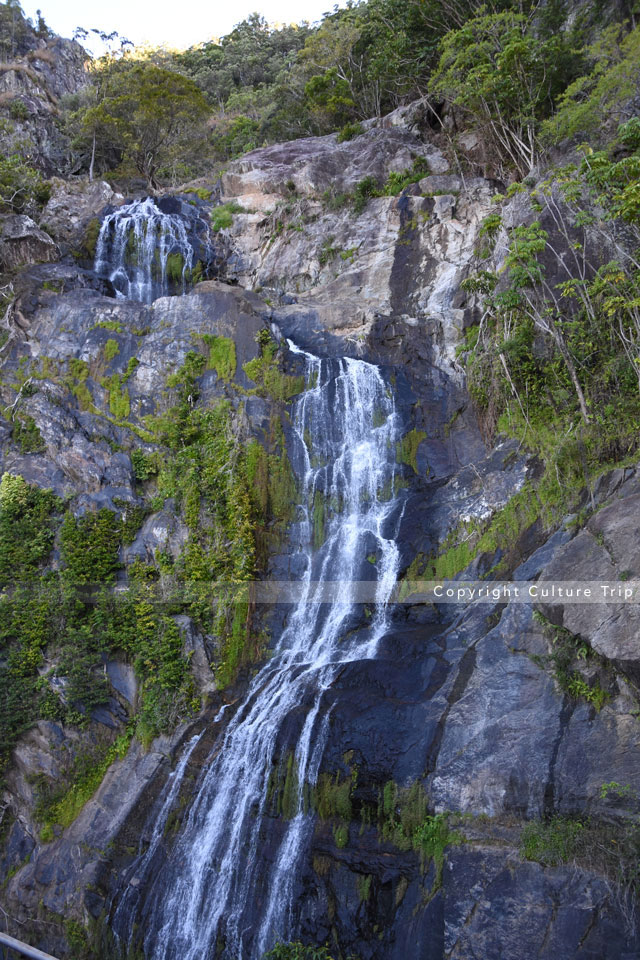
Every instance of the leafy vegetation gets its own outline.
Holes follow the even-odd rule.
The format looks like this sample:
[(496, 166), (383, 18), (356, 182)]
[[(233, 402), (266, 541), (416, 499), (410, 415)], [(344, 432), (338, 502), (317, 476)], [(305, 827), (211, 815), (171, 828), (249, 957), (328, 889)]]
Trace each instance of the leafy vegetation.
[(579, 820), (556, 816), (547, 821), (531, 821), (525, 825), (522, 833), (521, 844), (522, 855), (529, 860), (534, 860), (550, 866), (557, 866), (571, 861), (576, 854), (580, 835), (584, 830), (584, 823)]
[(214, 208), (211, 215), (211, 222), (213, 231), (216, 232), (231, 227), (233, 220), (233, 215), (236, 213), (244, 212), (244, 208), (240, 204), (235, 201), (231, 201)]
[[(438, 575), (458, 573), (480, 550), (503, 549), (540, 516), (547, 528), (577, 505), (581, 494), (603, 471), (632, 457), (638, 446), (640, 413), (640, 274), (638, 267), (640, 208), (637, 180), (640, 169), (640, 128), (635, 118), (618, 126), (611, 142), (597, 150), (584, 146), (582, 161), (559, 168), (535, 186), (520, 184), (517, 189), (528, 206), (526, 221), (508, 231), (508, 248), (501, 273), (486, 270), (487, 249), (479, 250), (478, 271), (462, 284), (482, 309), (482, 323), (468, 331), (461, 353), (467, 368), (469, 388), (489, 435), (496, 431), (516, 437), (540, 458), (544, 470), (508, 508), (485, 525), (465, 525), (444, 548), (435, 565)], [(483, 240), (488, 240), (503, 228), (500, 210), (485, 220)], [(496, 538), (495, 526), (508, 516), (515, 520)], [(576, 695), (587, 695), (575, 677), (570, 683)], [(497, 196), (498, 205), (510, 198)]]
[(34, 580), (53, 547), (56, 526), (55, 517), (61, 506), (59, 499), (50, 492), (29, 486), (21, 477), (5, 473), (0, 482), (0, 588), (14, 582)]
[[(611, 883), (616, 903), (624, 917), (633, 923), (640, 889), (640, 878), (638, 872), (638, 856), (640, 852), (640, 827), (636, 816), (612, 822), (594, 817), (556, 816), (550, 818), (531, 821), (525, 825), (521, 837), (521, 855), (525, 858), (550, 866), (572, 863), (605, 876)], [(609, 785), (619, 789), (619, 784), (610, 785), (603, 784), (603, 792)]]
[(117, 738), (109, 747), (90, 754), (80, 755), (75, 761), (74, 765), (67, 778), (69, 783), (52, 792), (42, 783), (35, 816), (42, 824), (40, 839), (45, 842), (54, 838), (54, 826), (65, 828), (74, 821), (84, 806), (94, 794), (102, 782), (107, 771), (114, 761), (125, 756), (131, 740), (131, 732), (126, 732)]
[(146, 180), (150, 189), (156, 189), (161, 171), (180, 157), (181, 162), (197, 148), (199, 129), (208, 112), (206, 101), (195, 83), (181, 74), (142, 60), (122, 57), (105, 59), (93, 72), (93, 85), (85, 93), (85, 103), (76, 102), (72, 104), (76, 109), (70, 111), (68, 121), (75, 151), (86, 156), (92, 170), (98, 154), (105, 164), (128, 163)]
[(30, 453), (36, 453), (44, 451), (45, 445), (38, 427), (34, 419), (28, 416), (17, 417), (14, 421), (13, 436), (13, 441), (23, 454)]
[(243, 365), (243, 369), (248, 378), (257, 384), (255, 391), (260, 395), (269, 397), (277, 401), (287, 401), (304, 389), (304, 380), (302, 376), (295, 377), (283, 373), (277, 360), (278, 344), (267, 335), (260, 340), (261, 355)]
[[(132, 664), (139, 686), (135, 705), (131, 705), (129, 732), (146, 744), (200, 706), (176, 615), (188, 613), (202, 630), (217, 639), (212, 665), (220, 688), (233, 684), (240, 669), (263, 655), (265, 638), (254, 630), (248, 585), (265, 556), (269, 539), (280, 535), (296, 501), (295, 479), (288, 460), (279, 415), (274, 411), (265, 443), (248, 442), (242, 405), (237, 410), (226, 400), (211, 406), (199, 405), (200, 379), (211, 366), (223, 382), (232, 380), (236, 372), (235, 344), (230, 338), (206, 335), (194, 338), (206, 352), (190, 351), (179, 369), (168, 377), (165, 413), (147, 419), (139, 431), (148, 447), (130, 452), (134, 473), (152, 502), (137, 504), (114, 499), (114, 508), (74, 515), (57, 496), (28, 485), (22, 478), (6, 474), (0, 486), (0, 588), (7, 588), (0, 597), (0, 726), (3, 764), (18, 735), (37, 719), (51, 719), (86, 727), (93, 712), (107, 703), (112, 692), (103, 666), (112, 658)], [(189, 536), (179, 557), (173, 558), (161, 550), (147, 562), (132, 561), (126, 569), (127, 587), (115, 593), (111, 588), (123, 571), (122, 546), (133, 542), (145, 517), (168, 497), (173, 498), (184, 519)], [(265, 334), (255, 374), (260, 389), (282, 401), (304, 385), (301, 379), (284, 376), (274, 342)], [(47, 375), (67, 386), (85, 409), (99, 412), (89, 391), (89, 365), (73, 357), (64, 371), (45, 363)], [(120, 422), (130, 413), (126, 383), (139, 361), (133, 356), (125, 370), (100, 381), (107, 390), (110, 413)], [(38, 452), (43, 443), (34, 420), (16, 413), (12, 440), (22, 452)], [(100, 755), (92, 764), (90, 777), (72, 775), (75, 796), (86, 797), (100, 779), (108, 759)], [(113, 360), (118, 354), (117, 339), (107, 339), (102, 359)], [(59, 566), (50, 567), (54, 542), (59, 550)], [(51, 814), (57, 823), (63, 818), (60, 812)]]
[(586, 48), (584, 55), (589, 69), (570, 83), (559, 97), (555, 114), (543, 124), (542, 133), (545, 139), (557, 143), (573, 138), (591, 136), (601, 141), (612, 136), (619, 124), (633, 119), (635, 113), (633, 102), (640, 76), (640, 28), (636, 27), (627, 34), (627, 24), (612, 23), (598, 35), (597, 40)]
[[(541, 624), (552, 649), (547, 661), (560, 688), (573, 699), (577, 700), (581, 699), (595, 707), (598, 712), (609, 698), (608, 694), (601, 686), (600, 677), (596, 677), (588, 683), (578, 668), (582, 664), (588, 664), (592, 666), (600, 666), (603, 675), (608, 666), (604, 658), (597, 655), (590, 645), (564, 628), (551, 623), (538, 610), (534, 614), (534, 619)], [(540, 660), (541, 666), (545, 663)]]
[(263, 955), (262, 960), (332, 960), (332, 956), (326, 946), (304, 945), (299, 941), (286, 943), (282, 942), (278, 942), (273, 948)]
[[(593, 1), (571, 18), (564, 2), (551, 3), (540, 11), (532, 1), (497, 0), (488, 7), (472, 0), (365, 0), (325, 14), (320, 23), (272, 27), (258, 14), (252, 14), (224, 37), (178, 53), (166, 49), (120, 50), (89, 64), (90, 85), (62, 102), (73, 161), (93, 173), (111, 171), (122, 176), (136, 170), (152, 186), (162, 182), (176, 184), (218, 169), (220, 163), (267, 144), (304, 136), (336, 132), (339, 144), (363, 134), (363, 122), (427, 94), (429, 119), (455, 149), (454, 139), (442, 123), (445, 112), (454, 117), (454, 129), (473, 128), (482, 144), (485, 159), (500, 176), (525, 176), (539, 160), (546, 141), (586, 130), (598, 130), (602, 118), (627, 119), (637, 71), (637, 31), (624, 24), (606, 24), (607, 12)], [(215, 230), (230, 227), (233, 210), (220, 210), (214, 217)], [(392, 183), (371, 188), (398, 192), (411, 181), (396, 173)], [(366, 185), (356, 191), (354, 208), (358, 213), (366, 199)], [(193, 187), (207, 199), (212, 195), (208, 187)]]
[(542, 36), (531, 29), (531, 21), (526, 14), (509, 9), (470, 18), (460, 29), (450, 31), (443, 39), (439, 64), (431, 79), (431, 91), (462, 112), (466, 122), (482, 132), (483, 139), (498, 164), (514, 168), (524, 177), (536, 163), (539, 120), (552, 111), (555, 97), (565, 88), (577, 65), (577, 54), (573, 48), (571, 32), (554, 32)]
[(397, 449), (396, 454), (398, 462), (403, 463), (413, 468), (415, 474), (419, 473), (417, 462), (417, 454), (420, 444), (426, 437), (425, 431), (419, 431), (414, 428), (403, 437), (397, 444)]
[(227, 381), (233, 378), (236, 372), (236, 354), (235, 343), (231, 338), (220, 336), (204, 335), (203, 340), (209, 348), (209, 367), (214, 369), (220, 378)]
[[(423, 868), (432, 861), (435, 868), (434, 889), (441, 884), (445, 847), (462, 842), (462, 836), (451, 829), (448, 814), (429, 814), (427, 794), (420, 782), (414, 782), (404, 788), (389, 780), (379, 792), (377, 807), (364, 803), (357, 797), (358, 769), (352, 762), (352, 753), (347, 753), (344, 757), (347, 772), (321, 773), (315, 785), (302, 784), (302, 800), (304, 811), (313, 810), (321, 821), (331, 824), (335, 843), (340, 849), (348, 846), (351, 829), (357, 828), (361, 834), (367, 827), (376, 827), (380, 843), (390, 843), (402, 851), (412, 850), (419, 854)], [(290, 753), (272, 772), (268, 788), (268, 799), (274, 812), (291, 820), (298, 812), (298, 797), (300, 792), (299, 773), (294, 754)], [(369, 898), (370, 878), (366, 897), (361, 895), (363, 900)]]
[(50, 187), (43, 179), (40, 173), (26, 162), (19, 154), (7, 157), (0, 157), (0, 213), (23, 213), (36, 215), (49, 198), (50, 194)]

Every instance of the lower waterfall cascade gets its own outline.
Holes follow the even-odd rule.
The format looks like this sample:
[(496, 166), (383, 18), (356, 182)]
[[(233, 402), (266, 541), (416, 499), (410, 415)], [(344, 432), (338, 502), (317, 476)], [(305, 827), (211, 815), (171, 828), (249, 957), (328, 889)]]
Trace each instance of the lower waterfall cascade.
[(125, 204), (105, 217), (102, 223), (96, 245), (94, 268), (96, 275), (110, 280), (118, 297), (148, 303), (170, 293), (170, 283), (178, 285), (183, 294), (194, 266), (194, 253), (183, 218), (176, 214), (163, 212), (151, 197)]
[[(399, 419), (390, 390), (376, 365), (349, 358), (325, 360), (299, 350), (290, 342), (289, 347), (305, 364), (307, 389), (296, 399), (292, 416), (292, 460), (300, 485), (299, 519), (292, 525), (291, 536), (305, 563), (298, 593), (273, 654), (252, 681), (244, 699), (205, 763), (188, 811), (167, 859), (160, 850), (164, 823), (195, 741), (189, 741), (169, 785), (158, 800), (146, 832), (150, 845), (127, 870), (128, 888), (112, 911), (111, 927), (122, 944), (132, 944), (136, 929), (143, 931), (140, 945), (149, 960), (203, 960), (212, 956), (256, 960), (278, 940), (295, 935), (296, 869), (312, 836), (314, 816), (303, 808), (303, 787), (315, 784), (329, 733), (331, 708), (325, 706), (325, 695), (345, 662), (372, 659), (388, 627), (388, 603), (398, 575), (400, 559), (394, 536), (400, 509), (394, 494)], [(261, 833), (267, 811), (268, 785), (274, 766), (290, 749), (297, 772), (295, 815), (288, 820), (273, 864), (259, 876)], [(372, 578), (376, 601), (369, 622), (353, 630), (358, 614), (351, 588), (354, 582)], [(314, 585), (329, 581), (336, 593), (330, 602), (313, 602)], [(292, 742), (280, 743), (285, 723), (289, 729), (295, 713), (298, 731)], [(322, 504), (324, 534), (318, 543), (318, 504)], [(301, 704), (306, 707), (304, 719), (297, 720)], [(375, 567), (366, 559), (374, 552)]]

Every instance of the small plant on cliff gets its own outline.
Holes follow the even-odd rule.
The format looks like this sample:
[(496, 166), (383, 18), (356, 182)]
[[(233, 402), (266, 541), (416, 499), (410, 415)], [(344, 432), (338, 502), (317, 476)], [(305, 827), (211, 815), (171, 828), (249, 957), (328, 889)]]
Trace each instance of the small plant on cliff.
[(242, 366), (246, 375), (258, 385), (254, 391), (263, 396), (268, 396), (277, 401), (286, 401), (304, 389), (304, 377), (286, 375), (281, 371), (278, 354), (278, 346), (265, 330), (267, 336), (260, 339), (261, 356), (249, 361)]
[(217, 336), (206, 334), (202, 337), (204, 342), (209, 348), (209, 367), (214, 369), (219, 377), (223, 380), (230, 380), (235, 376), (237, 364), (235, 342), (230, 338), (222, 336)]
[(364, 133), (364, 129), (360, 123), (355, 123), (351, 122), (344, 125), (339, 131), (337, 135), (337, 142), (342, 143), (351, 140)]
[(541, 821), (532, 821), (526, 824), (523, 830), (521, 840), (521, 848), (522, 854), (526, 859), (542, 862), (551, 866), (557, 866), (572, 860), (577, 851), (579, 837), (584, 829), (584, 823), (580, 820), (556, 816), (547, 822)]
[(243, 207), (236, 201), (230, 201), (213, 209), (211, 216), (212, 231), (216, 232), (231, 227), (233, 220), (233, 214), (245, 212)]
[(326, 946), (306, 945), (299, 941), (286, 943), (278, 941), (272, 949), (263, 955), (262, 960), (333, 960), (333, 957)]

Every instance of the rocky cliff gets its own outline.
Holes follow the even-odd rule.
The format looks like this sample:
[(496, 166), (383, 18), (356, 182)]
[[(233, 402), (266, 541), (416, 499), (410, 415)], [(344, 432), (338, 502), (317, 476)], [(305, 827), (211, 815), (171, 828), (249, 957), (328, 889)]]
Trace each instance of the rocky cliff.
[(0, 104), (9, 117), (2, 117), (2, 151), (8, 156), (17, 152), (27, 157), (49, 176), (59, 174), (65, 167), (66, 140), (60, 116), (59, 102), (65, 95), (74, 94), (86, 83), (85, 64), (87, 57), (86, 51), (78, 43), (55, 36), (46, 28), (37, 31), (15, 8), (2, 13), (2, 61), (0, 65)]
[[(462, 520), (495, 532), (454, 574), (523, 580), (622, 580), (637, 577), (640, 478), (634, 466), (603, 474), (560, 524), (529, 508), (527, 483), (540, 467), (517, 441), (492, 436), (478, 420), (458, 357), (464, 331), (479, 319), (475, 299), (461, 284), (476, 266), (482, 225), (501, 184), (454, 168), (419, 102), (375, 123), (354, 139), (338, 145), (335, 135), (264, 148), (233, 162), (222, 178), (220, 199), (234, 217), (217, 240), (225, 252), (218, 278), (148, 305), (121, 300), (91, 271), (91, 223), (119, 202), (104, 185), (60, 185), (43, 216), (64, 259), (27, 266), (18, 274), (2, 354), (1, 471), (54, 491), (75, 523), (105, 508), (125, 523), (137, 507), (135, 528), (117, 544), (117, 583), (134, 562), (154, 562), (162, 589), (168, 570), (190, 555), (189, 491), (160, 480), (164, 459), (188, 471), (189, 416), (225, 400), (233, 445), (262, 444), (270, 471), (284, 477), (289, 411), (299, 369), (283, 338), (322, 357), (357, 357), (379, 364), (396, 398), (403, 429), (397, 452), (402, 478), (398, 539), (404, 576), (415, 579), (457, 542)], [(346, 663), (324, 696), (331, 719), (319, 782), (324, 784), (311, 845), (296, 883), (292, 929), (304, 942), (330, 943), (340, 955), (368, 958), (630, 958), (638, 954), (635, 871), (640, 777), (637, 633), (635, 607), (502, 602), (472, 605), (397, 604), (376, 658)], [(221, 636), (203, 627), (193, 607), (167, 610), (179, 631), (199, 705), (183, 712), (174, 730), (118, 741), (137, 714), (147, 675), (115, 641), (98, 655), (108, 686), (104, 701), (74, 724), (68, 713), (37, 721), (19, 734), (5, 774), (3, 828), (4, 900), (12, 927), (60, 956), (106, 956), (116, 949), (108, 928), (152, 829), (149, 817), (194, 733), (203, 734), (186, 758), (166, 818), (160, 856), (168, 860), (203, 764), (216, 748), (264, 646), (252, 652), (223, 694), (219, 690)], [(261, 576), (293, 577), (283, 493), (263, 486), (268, 503), (262, 518)], [(104, 774), (70, 823), (60, 823), (60, 807), (42, 824), (43, 795), (73, 789), (74, 761), (88, 754), (99, 758)], [(260, 852), (259, 878), (268, 877), (286, 824), (286, 754), (274, 772), (273, 798)], [(58, 639), (42, 649), (39, 689), (64, 684)], [(502, 211), (503, 231), (533, 215), (517, 194)], [(396, 194), (368, 196), (365, 180), (401, 185)], [(58, 531), (46, 568), (58, 572), (64, 547)], [(266, 609), (256, 616), (277, 637), (279, 612)], [(214, 511), (199, 503), (199, 523), (213, 530)], [(491, 254), (498, 269), (506, 254), (499, 236)], [(164, 419), (182, 424), (183, 435), (174, 443)], [(36, 248), (22, 259), (50, 260)], [(99, 752), (120, 741), (119, 754)]]

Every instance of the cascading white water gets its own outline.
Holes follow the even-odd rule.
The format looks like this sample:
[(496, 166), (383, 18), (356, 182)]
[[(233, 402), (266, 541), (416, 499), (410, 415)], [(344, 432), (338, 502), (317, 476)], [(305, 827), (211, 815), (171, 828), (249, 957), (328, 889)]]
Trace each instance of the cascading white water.
[(110, 280), (118, 297), (149, 303), (158, 298), (169, 294), (171, 281), (184, 291), (194, 265), (194, 252), (188, 237), (184, 220), (176, 214), (168, 214), (160, 210), (152, 198), (145, 198), (122, 206), (103, 220), (96, 246), (94, 270), (97, 275)]
[[(206, 960), (213, 957), (222, 941), (225, 957), (254, 960), (278, 937), (290, 936), (295, 876), (312, 829), (313, 816), (303, 810), (303, 786), (316, 782), (331, 719), (323, 698), (344, 663), (373, 657), (388, 625), (387, 603), (397, 578), (400, 554), (389, 529), (394, 521), (395, 442), (399, 431), (393, 400), (377, 367), (356, 359), (322, 360), (304, 353), (308, 388), (296, 402), (293, 428), (295, 448), (293, 455), (302, 487), (298, 535), (306, 565), (298, 596), (273, 656), (259, 672), (207, 764), (189, 812), (162, 873), (149, 878), (154, 891), (135, 918), (131, 913), (117, 934), (129, 936), (136, 918), (144, 932), (144, 954), (150, 960)], [(267, 899), (256, 897), (256, 878), (262, 821), (267, 812), (269, 779), (279, 752), (294, 745), (298, 776), (297, 813), (289, 822), (266, 885)], [(357, 611), (350, 584), (361, 579), (373, 552), (376, 560), (375, 611), (367, 626), (351, 632)], [(281, 742), (286, 723), (305, 705), (307, 712), (295, 745)], [(335, 583), (335, 597), (328, 603), (313, 603), (315, 581)]]
[[(120, 918), (129, 916), (135, 909), (140, 898), (139, 877), (147, 880), (162, 842), (169, 815), (177, 799), (190, 757), (202, 736), (202, 732), (189, 740), (175, 769), (170, 773), (142, 832), (138, 856), (125, 874), (126, 886), (114, 916), (114, 929), (118, 929)], [(148, 843), (143, 851), (147, 836)], [(147, 897), (150, 891), (146, 891)]]

